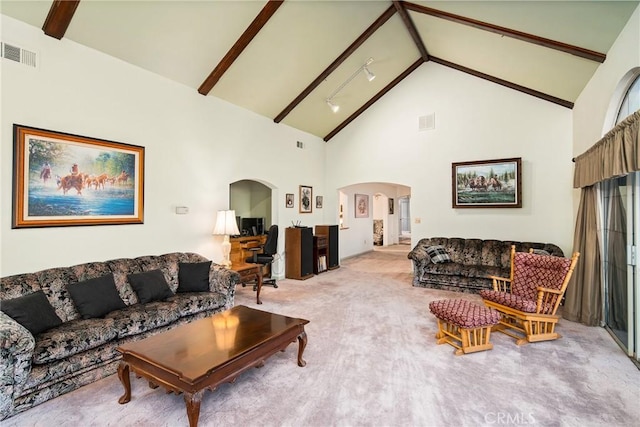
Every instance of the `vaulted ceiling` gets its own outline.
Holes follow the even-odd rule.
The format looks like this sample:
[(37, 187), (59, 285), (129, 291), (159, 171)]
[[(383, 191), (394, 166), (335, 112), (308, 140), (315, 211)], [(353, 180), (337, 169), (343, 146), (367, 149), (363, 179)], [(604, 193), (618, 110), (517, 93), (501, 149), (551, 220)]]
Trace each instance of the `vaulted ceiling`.
[[(328, 140), (427, 60), (475, 76), (570, 109), (599, 65), (606, 60), (606, 54), (638, 4), (634, 1), (330, 1), (323, 0), (187, 1), (130, 1), (112, 0), (50, 1), (2, 1), (0, 5), (1, 13), (43, 29), (49, 36), (69, 39), (191, 87), (204, 96), (215, 96), (257, 113)], [(363, 68), (368, 62), (367, 69), (376, 76), (370, 82)], [(340, 108), (333, 112), (326, 99)]]

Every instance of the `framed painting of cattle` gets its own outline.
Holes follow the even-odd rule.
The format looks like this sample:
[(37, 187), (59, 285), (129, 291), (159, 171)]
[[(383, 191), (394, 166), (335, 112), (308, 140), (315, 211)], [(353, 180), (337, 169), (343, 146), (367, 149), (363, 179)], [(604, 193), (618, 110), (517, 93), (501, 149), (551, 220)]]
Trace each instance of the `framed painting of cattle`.
[(144, 147), (41, 129), (14, 124), (13, 210), (12, 215), (12, 228), (74, 226), (87, 225), (142, 224), (144, 217)]
[(453, 208), (522, 208), (521, 158), (503, 159), (452, 163), (452, 202)]

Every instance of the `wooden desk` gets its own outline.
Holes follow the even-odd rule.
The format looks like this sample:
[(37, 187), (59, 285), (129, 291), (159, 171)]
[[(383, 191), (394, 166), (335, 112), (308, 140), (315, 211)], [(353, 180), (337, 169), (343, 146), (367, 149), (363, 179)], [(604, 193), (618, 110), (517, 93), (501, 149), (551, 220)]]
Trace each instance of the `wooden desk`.
[[(246, 259), (253, 256), (252, 248), (257, 248), (265, 244), (267, 236), (265, 235), (261, 235), (257, 236), (230, 237), (231, 248), (230, 253), (230, 259), (233, 265), (246, 263)], [(269, 274), (270, 270), (264, 273)]]
[(256, 282), (257, 286), (257, 304), (262, 304), (260, 298), (260, 294), (262, 286), (262, 264), (244, 263), (234, 264), (230, 267), (231, 270), (240, 273), (240, 283), (243, 284)]

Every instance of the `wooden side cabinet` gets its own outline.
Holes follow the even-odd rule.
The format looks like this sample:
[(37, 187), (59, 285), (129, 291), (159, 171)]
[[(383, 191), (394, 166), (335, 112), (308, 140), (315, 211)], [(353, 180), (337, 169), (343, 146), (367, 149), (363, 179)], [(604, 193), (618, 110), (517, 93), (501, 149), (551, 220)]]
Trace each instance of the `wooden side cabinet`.
[(327, 268), (330, 270), (334, 269), (339, 268), (339, 254), (338, 249), (339, 245), (338, 236), (339, 234), (338, 225), (315, 225), (315, 236), (326, 236), (327, 254)]
[(313, 236), (313, 270), (314, 274), (318, 274), (327, 271), (328, 267), (327, 247), (327, 240), (326, 236), (321, 235), (319, 236)]
[(293, 279), (304, 280), (313, 276), (313, 235), (312, 228), (308, 227), (289, 227), (285, 229), (285, 277)]

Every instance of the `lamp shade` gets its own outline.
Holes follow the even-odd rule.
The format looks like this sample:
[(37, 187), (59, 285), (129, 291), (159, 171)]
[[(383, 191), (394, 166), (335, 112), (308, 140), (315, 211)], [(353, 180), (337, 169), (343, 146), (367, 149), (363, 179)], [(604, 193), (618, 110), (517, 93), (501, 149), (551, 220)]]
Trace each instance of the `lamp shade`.
[(223, 210), (217, 212), (217, 217), (216, 222), (213, 233), (215, 235), (236, 235), (240, 234), (237, 225), (235, 215), (235, 210)]

